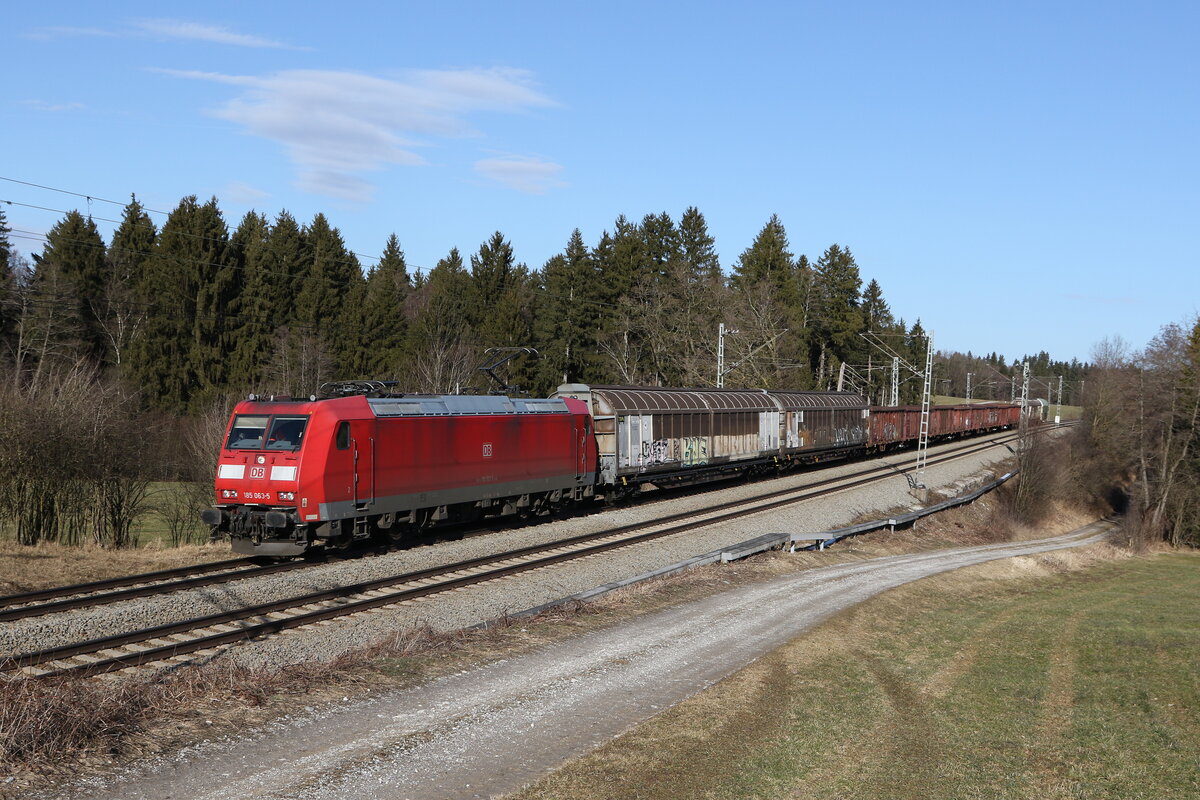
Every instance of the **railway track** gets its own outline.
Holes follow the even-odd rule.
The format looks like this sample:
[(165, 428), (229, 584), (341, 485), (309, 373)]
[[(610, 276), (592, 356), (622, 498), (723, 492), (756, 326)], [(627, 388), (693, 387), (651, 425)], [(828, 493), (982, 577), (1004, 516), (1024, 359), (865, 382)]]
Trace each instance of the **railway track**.
[[(301, 569), (323, 562), (293, 561), (263, 565), (253, 559), (240, 558), (114, 578), (94, 582), (57, 587), (0, 597), (0, 623), (66, 611), (224, 583)], [(350, 557), (362, 556), (364, 552), (355, 552)]]
[[(912, 467), (878, 465), (844, 476), (728, 502), (697, 511), (681, 512), (652, 520), (576, 536), (541, 545), (535, 545), (432, 568), (339, 587), (274, 602), (0, 659), (0, 672), (39, 677), (95, 675), (152, 664), (178, 666), (232, 644), (436, 594), (611, 551), (861, 486), (912, 471)], [(977, 440), (928, 460), (930, 466), (955, 460), (1017, 439), (1017, 434), (1001, 434), (981, 442)], [(302, 561), (277, 566), (306, 566)]]

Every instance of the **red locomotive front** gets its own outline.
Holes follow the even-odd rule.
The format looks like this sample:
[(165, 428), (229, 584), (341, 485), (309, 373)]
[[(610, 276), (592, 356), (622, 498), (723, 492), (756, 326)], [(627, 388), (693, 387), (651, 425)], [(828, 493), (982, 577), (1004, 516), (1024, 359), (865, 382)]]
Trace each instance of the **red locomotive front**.
[(348, 396), (302, 401), (251, 398), (236, 407), (217, 465), (216, 508), (205, 510), (203, 520), (231, 538), (235, 552), (276, 556), (299, 555), (315, 543), (340, 546), (373, 536), (396, 539), (435, 522), (466, 521), (490, 514), (546, 512), (561, 505), (590, 498), (594, 491), (596, 451), (590, 416), (583, 402), (559, 399), (541, 400), (488, 396), (393, 395), (370, 392)]

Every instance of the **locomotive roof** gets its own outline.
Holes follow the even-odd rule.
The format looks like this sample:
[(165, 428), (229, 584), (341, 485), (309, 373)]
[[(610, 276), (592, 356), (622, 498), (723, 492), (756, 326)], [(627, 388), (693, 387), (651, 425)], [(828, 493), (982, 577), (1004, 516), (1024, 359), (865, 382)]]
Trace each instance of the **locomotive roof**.
[(514, 398), (503, 396), (475, 395), (410, 395), (402, 397), (367, 398), (367, 402), (376, 417), (520, 414), (541, 414), (570, 413), (564, 400), (558, 398), (550, 399)]

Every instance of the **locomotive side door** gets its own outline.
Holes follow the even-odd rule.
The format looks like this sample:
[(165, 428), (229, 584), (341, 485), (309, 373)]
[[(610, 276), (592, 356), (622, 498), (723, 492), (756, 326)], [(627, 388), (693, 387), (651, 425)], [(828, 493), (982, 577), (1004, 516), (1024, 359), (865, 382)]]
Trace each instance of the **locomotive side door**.
[(588, 441), (592, 419), (590, 415), (584, 415), (581, 421), (577, 421), (578, 442), (577, 449), (577, 482), (581, 482), (588, 471)]
[(374, 501), (375, 475), (375, 458), (376, 420), (355, 420), (352, 425), (353, 482), (353, 496), (356, 510), (368, 510)]

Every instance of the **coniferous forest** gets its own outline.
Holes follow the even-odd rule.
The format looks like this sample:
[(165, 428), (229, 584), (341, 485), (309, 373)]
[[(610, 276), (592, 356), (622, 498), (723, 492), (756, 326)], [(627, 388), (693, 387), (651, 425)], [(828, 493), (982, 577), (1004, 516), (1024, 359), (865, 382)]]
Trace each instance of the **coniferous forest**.
[[(508, 384), (542, 397), (564, 382), (686, 386), (716, 386), (718, 325), (725, 323), (725, 386), (853, 390), (886, 404), (890, 390), (892, 358), (860, 335), (869, 331), (905, 362), (922, 367), (927, 342), (919, 317), (908, 322), (891, 309), (877, 280), (865, 281), (850, 248), (834, 243), (815, 256), (793, 253), (782, 221), (773, 215), (731, 265), (721, 265), (703, 213), (689, 207), (677, 219), (665, 212), (633, 221), (623, 216), (591, 244), (576, 230), (565, 238), (563, 250), (535, 269), (517, 260), (512, 243), (499, 231), (469, 252), (453, 248), (430, 269), (411, 269), (396, 235), (388, 237), (377, 257), (355, 254), (323, 213), (302, 222), (283, 210), (273, 217), (252, 210), (231, 227), (214, 198), (204, 202), (191, 195), (160, 221), (132, 198), (107, 243), (90, 216), (70, 211), (26, 255), (17, 251), (12, 229), (0, 211), (0, 433), (8, 440), (0, 460), (0, 522), (22, 541), (49, 539), (126, 544), (151, 480), (205, 480), (232, 402), (250, 393), (308, 396), (326, 381), (365, 378), (396, 381), (398, 392), (492, 391), (479, 369), (490, 348), (536, 348), (538, 356), (521, 356), (504, 367)], [(963, 396), (971, 373), (974, 399), (1011, 399), (1014, 369), (1001, 355), (939, 354), (934, 393)], [(1084, 364), (1052, 362), (1045, 352), (1029, 358), (1035, 374), (1065, 376), (1067, 404), (1083, 384)], [(902, 370), (899, 402), (918, 402), (923, 382), (910, 370)], [(190, 509), (159, 510), (190, 527)]]

